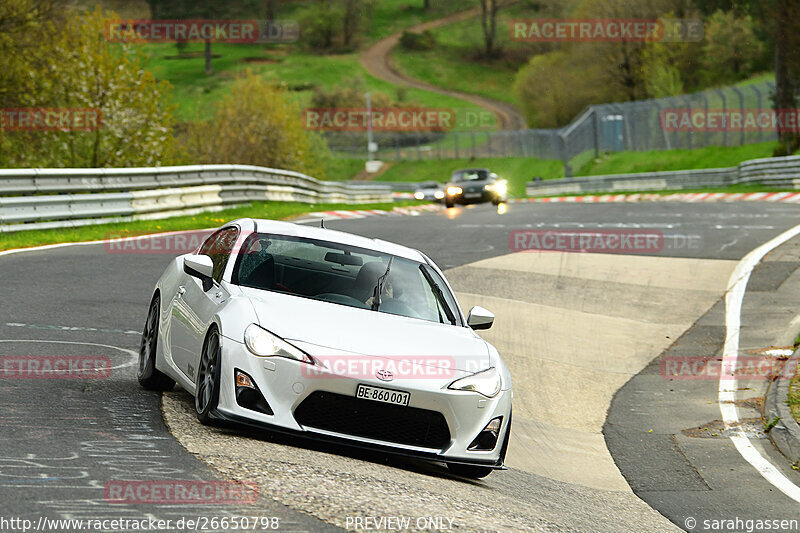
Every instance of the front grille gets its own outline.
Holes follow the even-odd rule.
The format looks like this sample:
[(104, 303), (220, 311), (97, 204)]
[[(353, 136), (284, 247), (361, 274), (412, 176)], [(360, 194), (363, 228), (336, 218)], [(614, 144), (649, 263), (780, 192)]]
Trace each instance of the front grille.
[(429, 448), (441, 449), (450, 442), (450, 433), (444, 416), (439, 412), (423, 409), (382, 403), (329, 392), (315, 391), (296, 408), (294, 415), (299, 424), (328, 431), (394, 443)]

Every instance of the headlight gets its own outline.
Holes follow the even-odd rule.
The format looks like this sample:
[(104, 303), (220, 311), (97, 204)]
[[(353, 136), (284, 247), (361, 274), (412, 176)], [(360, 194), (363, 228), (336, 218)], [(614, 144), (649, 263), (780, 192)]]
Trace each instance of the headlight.
[(504, 180), (500, 180), (502, 181), (499, 181), (495, 184), (494, 189), (497, 194), (501, 196), (505, 196), (507, 192), (507, 182)]
[(423, 200), (425, 195), (424, 194), (423, 192), (419, 191), (418, 191), (414, 193), (414, 198), (418, 200)]
[(446, 189), (447, 195), (452, 196), (457, 195), (462, 193), (462, 188), (457, 186), (451, 186)]
[(244, 335), (244, 340), (245, 344), (252, 354), (259, 356), (278, 356), (313, 364), (313, 361), (309, 355), (255, 324), (251, 324), (246, 329)]
[(442, 199), (445, 195), (443, 191), (439, 190), (438, 190), (434, 192), (434, 198), (438, 199)]
[(464, 378), (459, 379), (451, 383), (448, 388), (454, 390), (471, 391), (476, 392), (490, 398), (495, 396), (501, 391), (501, 377), (495, 366), (486, 370)]
[(507, 183), (504, 179), (493, 184), (488, 184), (483, 187), (487, 191), (492, 191), (496, 192), (500, 196), (504, 196), (507, 192)]

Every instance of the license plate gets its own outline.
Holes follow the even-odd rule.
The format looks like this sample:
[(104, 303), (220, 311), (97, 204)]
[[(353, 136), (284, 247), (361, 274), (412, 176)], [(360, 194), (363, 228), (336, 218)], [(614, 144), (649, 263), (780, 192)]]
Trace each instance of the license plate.
[(466, 198), (477, 198), (483, 195), (482, 194), (482, 193), (477, 192), (479, 193), (465, 193), (464, 196)]
[(358, 385), (356, 393), (357, 398), (404, 406), (408, 405), (411, 393), (366, 385)]

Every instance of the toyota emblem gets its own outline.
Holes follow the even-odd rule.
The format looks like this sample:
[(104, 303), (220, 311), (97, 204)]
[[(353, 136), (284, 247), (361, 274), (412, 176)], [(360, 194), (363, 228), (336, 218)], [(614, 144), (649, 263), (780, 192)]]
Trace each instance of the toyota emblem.
[(390, 371), (385, 369), (381, 369), (376, 372), (376, 374), (377, 378), (383, 381), (391, 381), (393, 378), (393, 373)]

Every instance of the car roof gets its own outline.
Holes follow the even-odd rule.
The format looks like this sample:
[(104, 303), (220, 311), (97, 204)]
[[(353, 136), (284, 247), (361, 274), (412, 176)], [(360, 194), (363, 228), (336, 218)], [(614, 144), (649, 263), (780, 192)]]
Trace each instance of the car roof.
[(237, 224), (245, 230), (255, 231), (259, 233), (265, 233), (315, 239), (364, 248), (425, 263), (425, 257), (417, 250), (383, 240), (364, 237), (345, 232), (303, 224), (265, 219), (249, 219), (238, 219), (226, 225)]

